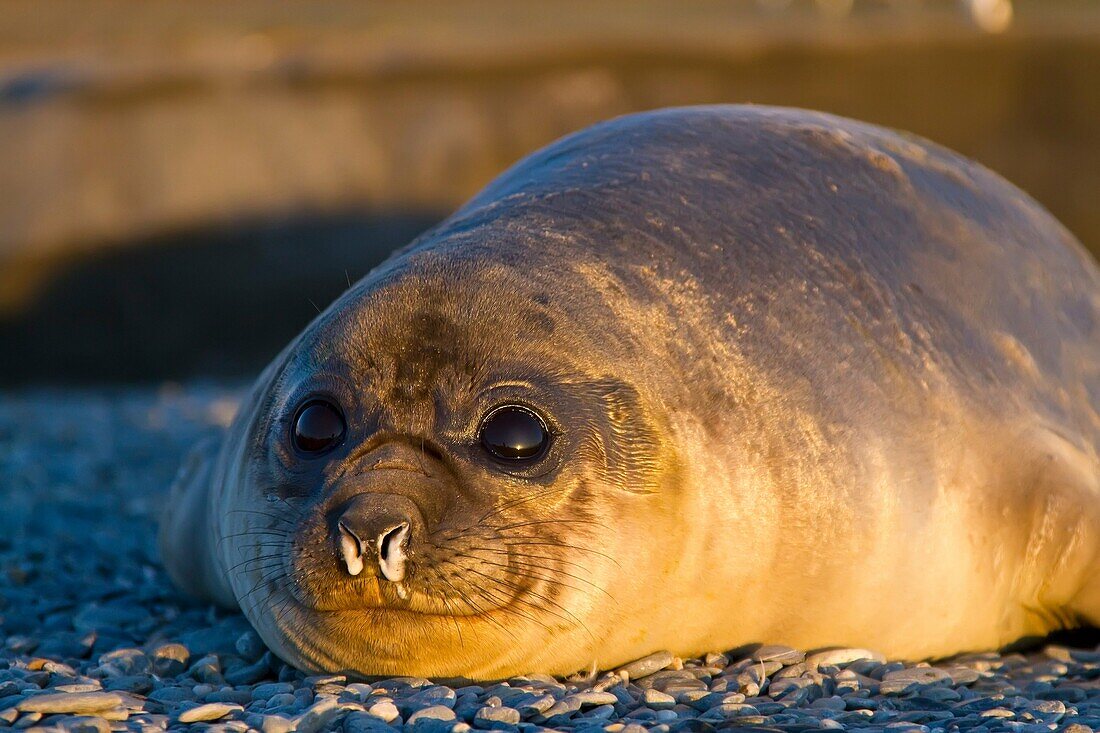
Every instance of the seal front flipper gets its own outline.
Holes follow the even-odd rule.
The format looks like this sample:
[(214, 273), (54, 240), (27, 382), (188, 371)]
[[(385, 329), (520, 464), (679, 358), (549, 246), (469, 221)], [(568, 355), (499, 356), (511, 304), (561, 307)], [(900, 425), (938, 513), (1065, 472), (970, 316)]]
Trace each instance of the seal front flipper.
[(222, 435), (202, 440), (189, 451), (172, 485), (169, 498), (161, 518), (158, 540), (158, 547), (161, 559), (174, 583), (189, 594), (228, 608), (237, 608), (237, 603), (224, 577), (214, 570), (210, 522), (208, 516), (214, 470), (223, 440)]
[(1018, 567), (1022, 574), (1034, 573), (1031, 582), (1026, 586), (1035, 590), (1024, 603), (1033, 613), (1055, 617), (1054, 627), (1100, 626), (1100, 465), (1095, 456), (1059, 431), (1044, 428), (1033, 431), (1022, 454), (1028, 465), (1031, 490), (1022, 504), (1030, 516), (1020, 526), (1028, 528), (1023, 561)]

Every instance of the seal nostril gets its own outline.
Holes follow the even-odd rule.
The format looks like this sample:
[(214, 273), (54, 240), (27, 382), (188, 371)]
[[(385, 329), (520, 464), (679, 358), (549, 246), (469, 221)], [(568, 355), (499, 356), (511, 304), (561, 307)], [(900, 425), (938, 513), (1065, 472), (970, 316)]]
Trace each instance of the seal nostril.
[(388, 560), (393, 549), (392, 546), (396, 532), (400, 528), (396, 527), (381, 534), (378, 539), (379, 553), (380, 559), (384, 561)]
[(358, 536), (353, 532), (341, 521), (338, 525), (340, 533), (340, 550), (350, 575), (355, 576), (362, 572), (364, 565), (362, 558), (362, 543)]
[(408, 538), (410, 526), (408, 522), (403, 522), (379, 534), (377, 541), (379, 564), (383, 575), (387, 580), (398, 582), (404, 579), (406, 557), (405, 548)]

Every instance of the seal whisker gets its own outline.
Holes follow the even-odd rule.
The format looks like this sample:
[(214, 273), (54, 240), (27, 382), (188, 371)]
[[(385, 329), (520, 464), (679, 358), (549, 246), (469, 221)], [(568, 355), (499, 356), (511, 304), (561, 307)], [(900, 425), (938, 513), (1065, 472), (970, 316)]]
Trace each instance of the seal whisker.
[[(510, 610), (508, 606), (507, 599), (503, 599), (489, 592), (486, 588), (474, 586), (472, 589), (479, 598), (493, 606), (493, 611), (504, 614), (514, 613), (514, 609)], [(506, 632), (514, 640), (518, 641), (518, 637), (507, 627), (494, 618), (493, 620), (494, 624)]]
[[(488, 565), (508, 570), (512, 570), (515, 566), (526, 567), (549, 572), (559, 572), (586, 584), (611, 598), (610, 594), (604, 589), (585, 579), (562, 570), (552, 570), (538, 565), (534, 565), (513, 559), (513, 564), (495, 562), (462, 553), (456, 553), (456, 556), (477, 560)], [(528, 572), (522, 573), (515, 573), (515, 575), (538, 580), (574, 590), (583, 593), (588, 593), (585, 589), (579, 588), (559, 580)]]
[[(511, 604), (518, 603), (523, 603), (536, 609), (541, 610), (523, 599), (503, 592), (499, 596), (496, 592), (489, 596), (484, 595), (490, 589), (477, 585), (472, 585), (471, 589), (480, 597), (493, 605), (496, 611), (506, 611)], [(544, 627), (549, 630), (542, 622), (518, 609), (512, 611), (519, 613), (525, 618)], [(449, 564), (462, 570), (476, 573), (493, 581), (491, 577), (449, 561)]]
[[(592, 572), (590, 568), (573, 561), (563, 559), (550, 556), (536, 555), (528, 553), (524, 553), (523, 557), (530, 560), (544, 560), (552, 562), (556, 562), (572, 566), (584, 572)], [(472, 552), (484, 552), (503, 555), (511, 557), (515, 553), (508, 551), (495, 548), (478, 546), (473, 546), (466, 549)]]
[(587, 626), (569, 610), (552, 599), (533, 590), (524, 588), (518, 584), (486, 574), (471, 568), (466, 569), (501, 586), (512, 589), (515, 593), (528, 595), (538, 598), (559, 609), (570, 618), (568, 619), (548, 609), (533, 603), (520, 596), (513, 597), (518, 602), (523, 602), (542, 611), (556, 616), (564, 621), (571, 620), (582, 627), (595, 640)]
[(582, 552), (586, 552), (600, 556), (612, 562), (617, 566), (621, 567), (621, 564), (614, 558), (602, 552), (595, 550), (557, 541), (549, 541), (544, 538), (537, 536), (520, 537), (510, 536), (505, 539), (512, 540), (521, 540), (523, 541), (501, 542), (508, 546), (539, 546), (541, 545), (566, 548)]
[(564, 487), (558, 487), (553, 486), (501, 504), (483, 515), (478, 519), (477, 524), (481, 524), (491, 517), (499, 514), (505, 510), (542, 498), (546, 496), (564, 491)]
[[(285, 628), (284, 621), (285, 616), (293, 607), (293, 598), (291, 594), (284, 590), (279, 590), (284, 596), (283, 600), (278, 602), (274, 608), (275, 621), (277, 628)], [(276, 595), (273, 592), (272, 596)], [(270, 595), (268, 600), (271, 600)]]
[(284, 574), (278, 570), (267, 572), (261, 576), (249, 591), (242, 596), (242, 601), (249, 598), (254, 593), (259, 590), (268, 589), (267, 594), (260, 594), (251, 598), (249, 606), (250, 610), (255, 610), (258, 605), (269, 600), (275, 595), (275, 591), (271, 591), (269, 587), (273, 583), (278, 583), (282, 578)]
[[(428, 587), (429, 595), (434, 597), (437, 594), (448, 612), (459, 638), (460, 643), (460, 647), (465, 647), (461, 626), (458, 620), (457, 615), (451, 604), (451, 600), (447, 596), (442, 589), (436, 589)], [(439, 569), (433, 569), (431, 573), (431, 577), (436, 580), (441, 580), (447, 582), (442, 578)], [(436, 546), (434, 549), (440, 549)]]
[(291, 503), (283, 496), (277, 493), (269, 493), (265, 495), (270, 499), (275, 499), (283, 503), (289, 510), (296, 512), (300, 511), (300, 507), (298, 507)]
[(502, 532), (513, 529), (529, 526), (552, 524), (565, 524), (569, 525), (578, 524), (590, 524), (605, 529), (610, 529), (607, 525), (596, 520), (582, 519), (548, 519), (544, 520), (531, 520), (523, 522), (518, 522), (514, 524), (490, 527), (498, 532)]
[(266, 571), (276, 566), (279, 561), (275, 556), (266, 556), (246, 559), (226, 568), (222, 576), (228, 580), (233, 571), (241, 570), (245, 573), (253, 573)]
[[(513, 590), (517, 595), (508, 596), (511, 602), (525, 605), (536, 611), (548, 614), (566, 623), (573, 623), (583, 628), (590, 638), (595, 639), (586, 624), (565, 608), (551, 599), (532, 590), (523, 588), (517, 584), (470, 569), (469, 571), (481, 576), (492, 583), (496, 583), (503, 590)], [(562, 614), (545, 607), (527, 599), (525, 595), (533, 596), (561, 610)], [(482, 587), (478, 588), (482, 591), (488, 590)], [(543, 625), (549, 632), (550, 627)]]
[(277, 583), (281, 578), (279, 577), (288, 578), (286, 571), (285, 564), (282, 564), (274, 569), (267, 568), (262, 571), (250, 590), (241, 596), (240, 601), (244, 601), (246, 599), (258, 590), (271, 583)]
[[(281, 589), (283, 581), (288, 579), (285, 573), (281, 571), (277, 571), (271, 575), (263, 576), (241, 599), (243, 609), (245, 600), (248, 599), (248, 614), (255, 613), (258, 608), (263, 604), (269, 604), (276, 595), (280, 592), (287, 592)], [(267, 588), (269, 592), (259, 594), (249, 599), (249, 598), (255, 591), (263, 588)], [(275, 590), (270, 589), (274, 584)]]
[[(591, 587), (594, 590), (605, 595), (610, 599), (614, 600), (613, 596), (606, 590), (587, 579), (564, 570), (558, 569), (551, 569), (517, 560), (513, 560), (514, 564), (520, 567), (549, 572), (559, 573)], [(549, 583), (581, 592), (586, 592), (585, 590), (572, 585), (556, 578), (533, 574), (528, 572), (527, 576)]]
[(233, 510), (229, 510), (226, 514), (237, 514), (239, 513), (254, 514), (266, 517), (279, 522), (282, 522), (291, 527), (293, 527), (295, 523), (288, 519), (275, 514), (255, 510), (241, 509), (237, 509)]
[(423, 460), (426, 453), (425, 446), (425, 439), (422, 432), (420, 435), (419, 447), (419, 451), (415, 454), (418, 462), (418, 466), (423, 473), (428, 476), (432, 475), (430, 471), (424, 465)]
[[(530, 606), (533, 605), (520, 599), (506, 595), (502, 596), (492, 592), (489, 588), (474, 586), (479, 596), (488, 601), (495, 604), (496, 609), (503, 613), (508, 613), (516, 615), (541, 627), (548, 632), (553, 632), (549, 625), (522, 609), (514, 605), (520, 603)], [(542, 610), (537, 607), (533, 607), (537, 610)]]
[(445, 593), (441, 590), (432, 589), (428, 594), (432, 596), (438, 595), (441, 601), (447, 610), (459, 638), (460, 647), (465, 647), (461, 626), (458, 620), (457, 615), (452, 607), (450, 600)]
[[(268, 558), (254, 558), (236, 564), (226, 570), (226, 575), (239, 568), (245, 568), (246, 572), (260, 572), (275, 568), (279, 565), (279, 561)], [(247, 566), (252, 563), (257, 563), (259, 562), (266, 562), (269, 564), (259, 565), (249, 568)]]
[[(471, 600), (462, 590), (458, 588), (445, 577), (440, 574), (440, 579), (454, 592), (461, 598), (466, 605), (474, 611), (477, 617), (485, 620), (493, 624), (517, 641), (518, 639), (513, 632), (502, 624), (496, 619), (492, 617), (491, 613), (483, 609)], [(453, 566), (455, 564), (449, 563)]]
[(223, 536), (215, 545), (216, 549), (220, 550), (223, 543), (230, 539), (242, 537), (268, 535), (279, 537), (285, 537), (287, 532), (280, 530), (276, 531), (272, 530), (252, 530), (248, 531), (235, 533)]

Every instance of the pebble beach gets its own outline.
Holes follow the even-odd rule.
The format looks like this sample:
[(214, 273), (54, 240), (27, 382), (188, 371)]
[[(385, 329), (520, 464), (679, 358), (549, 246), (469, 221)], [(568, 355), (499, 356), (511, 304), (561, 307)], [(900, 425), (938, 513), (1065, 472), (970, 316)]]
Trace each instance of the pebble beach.
[(172, 478), (187, 447), (230, 421), (242, 387), (203, 385), (86, 390), (48, 389), (9, 392), (0, 397), (0, 727), (45, 731), (178, 730), (198, 725), (212, 731), (303, 731), (462, 733), (476, 729), (532, 733), (547, 729), (594, 733), (704, 733), (732, 728), (747, 731), (810, 731), (815, 730), (1068, 732), (1100, 731), (1100, 651), (1048, 644), (1026, 652), (972, 654), (930, 664), (885, 659), (872, 650), (844, 649), (801, 651), (775, 645), (684, 660), (663, 651), (614, 671), (566, 679), (534, 674), (495, 683), (453, 687), (418, 678), (357, 681), (336, 675), (308, 677), (275, 659), (241, 616), (194, 603), (172, 588), (155, 552), (156, 523)]

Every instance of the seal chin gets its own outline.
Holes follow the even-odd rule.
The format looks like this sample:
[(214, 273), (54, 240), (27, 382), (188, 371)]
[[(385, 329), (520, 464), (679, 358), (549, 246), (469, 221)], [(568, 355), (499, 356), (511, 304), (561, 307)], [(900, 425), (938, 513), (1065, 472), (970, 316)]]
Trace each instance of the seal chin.
[[(501, 676), (495, 671), (501, 664), (497, 650), (502, 654), (510, 654), (514, 644), (530, 634), (505, 618), (453, 617), (383, 608), (322, 612), (291, 602), (282, 604), (278, 619), (268, 614), (249, 619), (266, 643), (281, 659), (300, 669), (312, 672), (332, 672), (368, 676), (416, 675), (444, 679), (495, 678)], [(420, 651), (426, 648), (437, 650), (435, 654), (425, 655)], [(487, 670), (484, 674), (475, 673), (480, 668)]]

